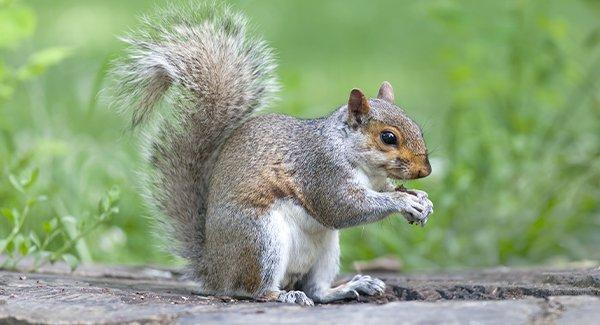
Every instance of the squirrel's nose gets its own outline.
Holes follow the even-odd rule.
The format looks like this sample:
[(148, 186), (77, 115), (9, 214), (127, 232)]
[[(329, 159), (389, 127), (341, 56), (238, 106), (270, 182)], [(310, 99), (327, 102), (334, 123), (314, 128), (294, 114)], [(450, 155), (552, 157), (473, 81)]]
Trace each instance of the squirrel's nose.
[(431, 174), (432, 169), (429, 161), (427, 157), (425, 159), (424, 166), (420, 167), (418, 171), (418, 178), (422, 178), (427, 176)]
[(431, 168), (423, 168), (421, 169), (420, 169), (418, 174), (418, 178), (422, 178), (427, 176), (430, 175), (431, 171)]

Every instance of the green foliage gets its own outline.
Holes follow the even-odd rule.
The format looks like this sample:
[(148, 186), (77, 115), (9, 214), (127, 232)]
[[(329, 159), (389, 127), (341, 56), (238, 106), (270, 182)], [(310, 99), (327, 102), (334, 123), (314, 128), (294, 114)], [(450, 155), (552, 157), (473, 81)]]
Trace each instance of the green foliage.
[(402, 231), (395, 227), (384, 231), (376, 227), (370, 227), (365, 231), (354, 231), (345, 238), (385, 237), (384, 244), (365, 248), (352, 254), (365, 258), (391, 251), (403, 256), (409, 267), (428, 266), (455, 267), (508, 264), (554, 263), (571, 259), (597, 259), (598, 234), (600, 230), (600, 154), (598, 88), (600, 65), (597, 40), (589, 42), (598, 31), (597, 27), (578, 39), (567, 37), (572, 34), (566, 21), (550, 13), (550, 5), (539, 2), (520, 1), (513, 4), (484, 29), (474, 30), (478, 17), (467, 15), (468, 8), (453, 2), (451, 8), (432, 6), (431, 13), (440, 27), (454, 32), (439, 45), (442, 49), (440, 61), (452, 92), (447, 110), (440, 117), (444, 121), (439, 132), (445, 137), (437, 144), (443, 148), (443, 156), (433, 153), (439, 170), (433, 182), (423, 182), (437, 206), (427, 233)]
[[(17, 84), (40, 75), (48, 68), (59, 63), (67, 57), (69, 53), (68, 49), (61, 47), (51, 47), (39, 51), (30, 56), (29, 59), (18, 68), (12, 68), (6, 64), (6, 62), (0, 57), (0, 101), (11, 97)], [(31, 37), (34, 31), (36, 23), (36, 19), (34, 11), (30, 8), (19, 4), (15, 1), (5, 1), (0, 3), (0, 49), (17, 47), (22, 42)]]
[(35, 53), (31, 56), (26, 64), (18, 69), (16, 76), (19, 81), (27, 80), (40, 75), (46, 71), (50, 67), (61, 62), (68, 57), (69, 53), (67, 49), (60, 47), (51, 47), (53, 48), (48, 48)]
[(47, 263), (53, 263), (59, 260), (63, 260), (74, 270), (79, 264), (79, 258), (70, 253), (83, 238), (96, 229), (102, 224), (108, 222), (112, 216), (118, 213), (119, 190), (115, 187), (110, 190), (100, 199), (97, 213), (93, 218), (85, 219), (78, 219), (71, 216), (59, 216), (51, 217), (42, 223), (43, 237), (39, 236), (35, 231), (31, 230), (27, 233), (23, 228), (33, 206), (41, 202), (47, 201), (47, 197), (42, 195), (32, 196), (30, 190), (37, 180), (39, 173), (39, 169), (33, 169), (23, 177), (18, 177), (12, 174), (8, 175), (9, 181), (16, 191), (22, 194), (24, 202), (22, 209), (3, 207), (0, 211), (4, 217), (11, 231), (5, 238), (0, 238), (0, 256), (6, 255), (0, 265), (0, 269), (5, 268), (12, 269), (17, 267), (24, 257), (33, 257), (33, 271)]
[[(351, 87), (361, 87), (372, 96), (383, 79), (393, 83), (398, 103), (424, 127), (434, 169), (431, 177), (405, 185), (428, 191), (436, 209), (425, 228), (410, 227), (399, 215), (379, 223), (342, 232), (343, 265), (385, 254), (396, 254), (409, 269), (492, 265), (552, 263), (585, 259), (600, 259), (600, 142), (600, 111), (598, 103), (599, 7), (595, 1), (525, 0), (491, 1), (465, 0), (400, 1), (392, 0), (360, 1), (231, 1), (245, 13), (278, 52), (283, 92), (272, 110), (303, 117), (323, 116), (345, 101)], [(38, 180), (26, 193), (49, 193), (47, 201), (32, 204), (11, 248), (48, 238), (44, 229), (61, 229), (67, 237), (55, 238), (48, 251), (57, 252), (68, 238), (77, 238), (79, 223), (93, 224), (99, 192), (116, 184), (122, 189), (119, 216), (102, 222), (65, 252), (80, 260), (116, 263), (173, 263), (153, 243), (150, 227), (137, 186), (137, 171), (142, 163), (132, 134), (122, 134), (126, 123), (98, 99), (106, 67), (123, 46), (116, 38), (135, 24), (135, 15), (151, 8), (152, 1), (91, 0), (83, 2), (63, 0), (0, 1), (0, 173), (0, 206), (15, 207), (21, 215), (27, 198), (15, 187), (23, 178), (8, 178), (39, 166)], [(15, 224), (2, 216), (0, 238), (9, 237)], [(29, 237), (30, 230), (42, 238)]]
[[(75, 218), (71, 216), (55, 216), (45, 220), (37, 217), (36, 222), (42, 222), (43, 241), (34, 230), (27, 231), (25, 225), (33, 208), (39, 203), (46, 201), (47, 197), (42, 195), (31, 195), (30, 190), (37, 181), (39, 174), (39, 168), (31, 168), (29, 172), (19, 178), (12, 173), (26, 168), (34, 157), (32, 150), (11, 162), (7, 157), (18, 156), (19, 152), (12, 133), (5, 129), (8, 125), (3, 125), (3, 145), (0, 152), (0, 164), (13, 191), (2, 188), (4, 194), (2, 204), (13, 203), (23, 201), (21, 209), (14, 207), (2, 207), (1, 212), (8, 227), (1, 228), (10, 230), (5, 237), (0, 237), (0, 256), (5, 255), (0, 268), (16, 268), (22, 259), (29, 256), (34, 259), (33, 270), (45, 264), (63, 260), (73, 269), (79, 264), (79, 258), (71, 253), (75, 247), (81, 256), (86, 252), (82, 239), (101, 225), (107, 223), (118, 210), (116, 206), (120, 192), (115, 188), (111, 189), (100, 201), (97, 214), (90, 218)], [(36, 52), (17, 68), (9, 68), (4, 59), (0, 59), (0, 102), (11, 97), (15, 88), (19, 84), (40, 76), (50, 67), (63, 61), (70, 53), (65, 47), (49, 47)], [(32, 36), (35, 24), (35, 14), (30, 8), (11, 1), (0, 2), (0, 49), (15, 47), (21, 42)], [(56, 202), (60, 198), (50, 198)]]
[(0, 47), (10, 47), (29, 37), (33, 34), (36, 24), (35, 15), (31, 8), (16, 5), (10, 2), (0, 2), (0, 29), (2, 32), (0, 35)]

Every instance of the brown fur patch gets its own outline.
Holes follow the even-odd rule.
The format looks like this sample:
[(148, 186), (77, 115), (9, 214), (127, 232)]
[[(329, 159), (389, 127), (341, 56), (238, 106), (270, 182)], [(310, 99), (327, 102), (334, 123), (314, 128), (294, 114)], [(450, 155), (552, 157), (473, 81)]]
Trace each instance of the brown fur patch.
[(295, 200), (307, 210), (310, 214), (314, 215), (314, 210), (308, 204), (300, 188), (296, 183), (293, 176), (294, 172), (283, 163), (281, 159), (277, 159), (266, 166), (252, 177), (244, 184), (238, 187), (237, 198), (245, 205), (249, 205), (257, 209), (261, 215), (267, 212), (268, 210), (276, 200), (287, 198)]
[(242, 288), (250, 294), (255, 294), (260, 289), (261, 283), (261, 272), (258, 254), (255, 247), (248, 246), (241, 250), (240, 259), (238, 265), (244, 265), (244, 267), (235, 279), (236, 279), (235, 287)]

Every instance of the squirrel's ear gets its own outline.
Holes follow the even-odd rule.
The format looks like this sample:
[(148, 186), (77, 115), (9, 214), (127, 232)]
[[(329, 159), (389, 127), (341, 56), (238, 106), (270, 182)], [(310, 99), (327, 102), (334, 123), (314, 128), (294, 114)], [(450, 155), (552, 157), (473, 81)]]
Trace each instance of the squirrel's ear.
[(370, 107), (367, 99), (362, 91), (354, 87), (351, 92), (349, 97), (348, 106), (349, 121), (360, 124), (364, 119), (364, 117), (370, 112)]
[(377, 98), (388, 102), (393, 104), (394, 102), (394, 94), (393, 89), (391, 85), (388, 81), (384, 81), (380, 87)]

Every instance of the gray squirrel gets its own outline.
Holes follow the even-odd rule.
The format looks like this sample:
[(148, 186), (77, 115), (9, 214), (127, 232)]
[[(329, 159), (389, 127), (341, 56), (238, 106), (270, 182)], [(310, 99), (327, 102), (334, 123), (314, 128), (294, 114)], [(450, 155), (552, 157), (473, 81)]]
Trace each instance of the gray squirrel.
[[(170, 249), (189, 261), (188, 275), (199, 283), (203, 293), (243, 296), (264, 300), (309, 305), (384, 293), (385, 285), (380, 279), (358, 274), (348, 282), (336, 287), (331, 286), (339, 270), (339, 229), (375, 222), (395, 213), (400, 213), (411, 223), (423, 224), (434, 210), (426, 193), (418, 190), (395, 190), (390, 179), (413, 179), (427, 176), (432, 171), (421, 129), (395, 103), (390, 83), (383, 82), (376, 98), (368, 99), (360, 89), (352, 89), (347, 103), (326, 117), (304, 120), (278, 114), (253, 114), (268, 104), (278, 88), (272, 51), (264, 41), (248, 36), (246, 19), (228, 7), (192, 2), (187, 5), (172, 6), (158, 10), (155, 15), (142, 18), (142, 27), (122, 39), (128, 44), (126, 55), (116, 61), (112, 70), (117, 104), (131, 112), (133, 127), (144, 125), (148, 166), (144, 182), (147, 199), (154, 211), (160, 229), (166, 232)], [(164, 111), (156, 108), (166, 98)]]

